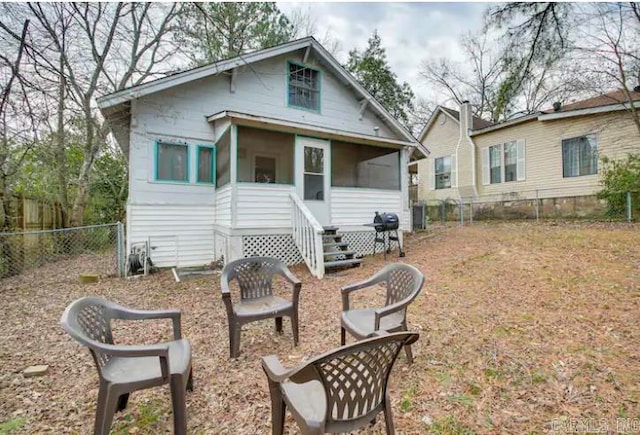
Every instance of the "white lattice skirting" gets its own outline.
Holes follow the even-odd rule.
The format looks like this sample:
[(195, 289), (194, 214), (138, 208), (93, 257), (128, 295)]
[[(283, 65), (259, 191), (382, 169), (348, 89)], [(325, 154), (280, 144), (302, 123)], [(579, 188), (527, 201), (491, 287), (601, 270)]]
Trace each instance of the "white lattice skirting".
[(291, 234), (275, 234), (273, 235), (255, 235), (242, 237), (243, 249), (243, 257), (260, 256), (267, 256), (279, 259), (288, 265), (298, 264), (304, 261), (298, 250)]
[(375, 236), (375, 231), (360, 231), (346, 232), (342, 233), (339, 231), (337, 232), (343, 234), (342, 241), (349, 243), (349, 250), (357, 251), (357, 254), (362, 256), (371, 255), (373, 251), (374, 240)]
[[(267, 256), (277, 258), (289, 265), (302, 263), (303, 259), (295, 245), (293, 238), (291, 234), (276, 234), (272, 235), (254, 235), (242, 237), (243, 249), (243, 257), (260, 256)], [(356, 251), (358, 255), (366, 256), (372, 254), (375, 231), (364, 231), (342, 232), (338, 232), (343, 235), (343, 241), (349, 243), (349, 250)]]

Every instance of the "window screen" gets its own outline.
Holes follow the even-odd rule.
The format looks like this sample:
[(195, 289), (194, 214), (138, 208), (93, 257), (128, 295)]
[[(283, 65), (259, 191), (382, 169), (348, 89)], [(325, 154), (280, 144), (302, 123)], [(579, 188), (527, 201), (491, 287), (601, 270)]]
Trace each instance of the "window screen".
[(341, 187), (356, 187), (395, 190), (400, 190), (400, 151), (396, 149), (334, 141), (332, 141), (332, 151), (331, 155), (332, 169), (332, 186)]
[(158, 180), (173, 181), (179, 181), (188, 182), (188, 145), (184, 144), (175, 144), (158, 142), (157, 147), (157, 170), (156, 177)]

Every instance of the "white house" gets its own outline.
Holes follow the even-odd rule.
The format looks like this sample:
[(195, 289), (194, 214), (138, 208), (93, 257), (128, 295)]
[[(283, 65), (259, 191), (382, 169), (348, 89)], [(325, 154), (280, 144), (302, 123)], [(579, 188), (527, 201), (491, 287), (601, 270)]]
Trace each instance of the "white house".
[[(315, 39), (309, 37), (180, 73), (107, 95), (97, 101), (129, 163), (129, 196), (127, 206), (127, 251), (133, 242), (151, 240), (153, 261), (160, 266), (184, 266), (203, 265), (222, 258), (227, 261), (254, 255), (276, 256), (290, 264), (305, 261), (314, 275), (322, 277), (326, 268), (344, 262), (358, 263), (355, 254), (369, 254), (373, 246), (372, 229), (363, 225), (372, 222), (375, 211), (398, 213), (402, 230), (409, 230), (408, 178), (407, 164), (412, 155), (424, 156), (428, 151), (361, 86)], [(327, 236), (324, 232), (327, 226), (339, 227), (339, 235)]]

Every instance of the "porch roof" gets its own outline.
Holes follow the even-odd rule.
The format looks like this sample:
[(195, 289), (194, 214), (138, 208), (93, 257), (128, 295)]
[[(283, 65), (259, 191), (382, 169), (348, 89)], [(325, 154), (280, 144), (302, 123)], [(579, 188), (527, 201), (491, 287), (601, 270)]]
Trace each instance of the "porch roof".
[(341, 130), (324, 127), (320, 127), (315, 125), (276, 118), (234, 111), (226, 110), (206, 117), (208, 122), (214, 122), (221, 119), (229, 119), (235, 124), (255, 127), (278, 131), (287, 132), (330, 139), (342, 140), (369, 145), (385, 146), (393, 148), (397, 148), (408, 147), (421, 154), (428, 155), (427, 151), (421, 149), (421, 145), (414, 142), (360, 134)]

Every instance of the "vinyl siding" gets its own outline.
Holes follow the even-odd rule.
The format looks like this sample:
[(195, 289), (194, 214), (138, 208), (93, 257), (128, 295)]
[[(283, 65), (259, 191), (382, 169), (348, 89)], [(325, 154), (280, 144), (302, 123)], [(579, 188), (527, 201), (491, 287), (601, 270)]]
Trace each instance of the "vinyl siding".
[(214, 243), (213, 237), (214, 211), (214, 206), (144, 205), (132, 205), (128, 207), (129, 219), (128, 249), (131, 243), (142, 242), (148, 239), (152, 248), (151, 259), (156, 266), (163, 267), (204, 265), (213, 261)]
[(217, 190), (216, 194), (215, 209), (215, 223), (218, 225), (229, 227), (231, 226), (231, 199), (232, 193), (231, 184), (228, 184)]
[(371, 229), (363, 226), (364, 224), (373, 222), (376, 211), (381, 212), (392, 212), (397, 214), (401, 222), (401, 229), (405, 230), (409, 230), (409, 216), (402, 208), (403, 200), (402, 195), (400, 191), (395, 191), (375, 189), (345, 188), (332, 187), (331, 194), (331, 214), (332, 224), (341, 228), (346, 227), (353, 230), (360, 229)]
[(428, 158), (420, 160), (418, 164), (419, 181), (418, 188), (418, 200), (457, 198), (458, 194), (456, 188), (432, 190), (429, 188), (430, 184), (430, 179), (435, 176), (432, 172), (433, 162), (438, 158), (448, 156), (455, 154), (459, 139), (460, 129), (458, 122), (443, 114), (440, 114), (446, 118), (445, 124), (440, 124), (440, 119), (437, 119), (427, 133), (422, 143), (431, 153)]
[[(625, 112), (614, 112), (605, 114), (546, 121), (533, 120), (522, 124), (473, 137), (476, 147), (476, 182), (480, 197), (490, 198), (511, 194), (523, 197), (536, 197), (536, 189), (539, 197), (581, 196), (594, 194), (601, 189), (599, 174), (567, 178), (563, 178), (562, 149), (562, 140), (589, 134), (596, 134), (599, 155), (615, 159), (623, 158), (630, 152), (640, 152), (640, 139), (635, 125)], [(525, 162), (526, 180), (484, 185), (482, 181), (482, 167), (481, 150), (486, 147), (518, 139), (524, 139), (526, 158)], [(601, 171), (602, 166), (600, 161), (597, 168)]]
[(295, 187), (286, 185), (276, 185), (249, 183), (239, 183), (237, 189), (236, 228), (286, 228), (291, 227), (291, 203), (290, 194)]

